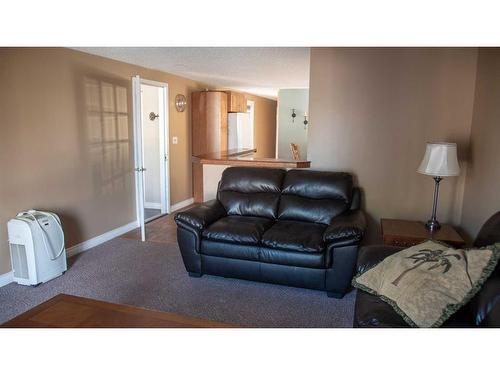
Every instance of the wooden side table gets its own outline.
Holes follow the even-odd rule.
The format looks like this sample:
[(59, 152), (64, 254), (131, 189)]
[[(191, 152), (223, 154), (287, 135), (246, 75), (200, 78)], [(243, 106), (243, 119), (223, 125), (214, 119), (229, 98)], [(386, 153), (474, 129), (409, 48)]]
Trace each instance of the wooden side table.
[(391, 219), (381, 219), (383, 242), (386, 245), (409, 247), (417, 244), (429, 239), (432, 239), (446, 243), (456, 248), (460, 248), (465, 246), (465, 241), (451, 225), (443, 224), (440, 229), (433, 232), (427, 230), (423, 222)]

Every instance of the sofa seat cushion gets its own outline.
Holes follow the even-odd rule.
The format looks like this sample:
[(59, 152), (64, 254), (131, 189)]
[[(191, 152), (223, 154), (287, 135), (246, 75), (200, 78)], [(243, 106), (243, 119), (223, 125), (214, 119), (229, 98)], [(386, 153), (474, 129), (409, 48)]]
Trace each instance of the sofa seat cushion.
[(323, 241), (323, 234), (326, 228), (326, 225), (305, 222), (281, 220), (274, 223), (272, 227), (266, 231), (262, 237), (262, 245), (267, 248), (310, 253), (322, 253), (325, 249), (325, 244)]
[(231, 243), (217, 241), (203, 240), (200, 247), (200, 254), (226, 258), (240, 259), (242, 260), (259, 261), (260, 248), (258, 246), (254, 245)]
[(279, 249), (273, 249), (261, 246), (259, 260), (264, 263), (284, 265), (285, 266), (302, 267), (320, 269), (324, 269), (328, 263), (326, 257), (327, 251), (318, 252), (290, 251)]
[(212, 224), (202, 232), (203, 239), (222, 242), (250, 245), (258, 245), (265, 231), (272, 226), (273, 221), (265, 218), (245, 216), (226, 216)]

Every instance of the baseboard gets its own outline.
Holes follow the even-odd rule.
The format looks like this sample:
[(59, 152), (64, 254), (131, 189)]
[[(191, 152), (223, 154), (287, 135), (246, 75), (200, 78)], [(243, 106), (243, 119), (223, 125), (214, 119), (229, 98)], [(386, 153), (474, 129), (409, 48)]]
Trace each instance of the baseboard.
[(144, 205), (145, 208), (152, 209), (160, 209), (162, 208), (161, 203), (147, 202), (145, 202)]
[(190, 198), (186, 200), (185, 200), (170, 206), (170, 212), (173, 212), (181, 209), (190, 205), (194, 203), (194, 198)]
[(86, 251), (105, 242), (124, 234), (138, 227), (137, 221), (134, 221), (125, 225), (107, 232), (95, 237), (73, 246), (67, 249), (67, 257), (70, 257), (82, 252)]
[(13, 283), (13, 272), (11, 271), (4, 274), (0, 275), (0, 287), (2, 287), (11, 283), (12, 281)]

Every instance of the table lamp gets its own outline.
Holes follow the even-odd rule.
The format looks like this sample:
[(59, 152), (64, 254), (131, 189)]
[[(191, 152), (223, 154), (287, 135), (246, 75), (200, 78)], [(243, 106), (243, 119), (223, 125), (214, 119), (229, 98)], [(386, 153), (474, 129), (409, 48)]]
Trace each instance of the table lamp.
[(439, 229), (440, 225), (436, 217), (437, 206), (439, 190), (439, 184), (443, 177), (454, 176), (459, 175), (460, 170), (457, 158), (457, 145), (454, 143), (444, 143), (427, 143), (424, 157), (417, 171), (420, 173), (434, 177), (435, 183), (433, 202), (432, 217), (426, 224), (426, 228), (431, 231)]

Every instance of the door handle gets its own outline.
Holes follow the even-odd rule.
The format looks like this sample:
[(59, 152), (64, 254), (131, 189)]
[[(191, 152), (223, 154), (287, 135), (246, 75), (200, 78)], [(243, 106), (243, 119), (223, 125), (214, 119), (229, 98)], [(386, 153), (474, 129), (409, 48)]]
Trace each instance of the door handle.
[(140, 167), (133, 169), (137, 172), (141, 172), (146, 171), (146, 168), (141, 167), (139, 168)]

